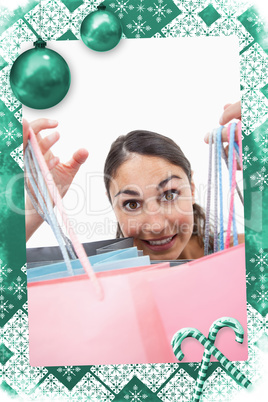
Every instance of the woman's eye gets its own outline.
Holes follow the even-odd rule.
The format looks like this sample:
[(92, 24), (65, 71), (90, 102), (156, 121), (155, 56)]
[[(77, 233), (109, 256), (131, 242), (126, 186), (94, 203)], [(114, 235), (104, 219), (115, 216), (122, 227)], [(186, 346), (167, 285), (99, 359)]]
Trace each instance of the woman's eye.
[(140, 204), (136, 201), (132, 200), (134, 201), (128, 201), (123, 204), (124, 208), (125, 208), (130, 211), (131, 211), (135, 210), (140, 207)]
[(166, 192), (165, 192), (162, 197), (162, 201), (174, 201), (178, 196), (178, 191), (174, 190), (170, 190)]

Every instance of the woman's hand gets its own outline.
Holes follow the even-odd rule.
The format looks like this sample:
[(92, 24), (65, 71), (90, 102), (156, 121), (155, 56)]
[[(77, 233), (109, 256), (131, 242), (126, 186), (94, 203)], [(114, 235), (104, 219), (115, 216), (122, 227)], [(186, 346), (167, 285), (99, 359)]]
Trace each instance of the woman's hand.
[[(241, 120), (241, 101), (239, 101), (233, 104), (226, 104), (224, 107), (224, 111), (222, 115), (219, 120), (219, 125), (224, 125), (228, 124), (231, 120), (236, 119)], [(222, 130), (222, 142), (228, 142), (228, 127), (224, 127)], [(207, 144), (209, 143), (209, 139), (210, 133), (209, 133), (205, 136), (204, 140)], [(235, 133), (235, 141), (238, 142), (238, 133), (237, 128), (236, 126)], [(225, 148), (225, 153), (228, 157), (228, 151), (229, 147), (228, 144)], [(237, 163), (237, 169), (241, 171), (241, 167), (239, 163)]]
[[(228, 104), (224, 106), (224, 111), (220, 119), (219, 120), (220, 125), (225, 125), (229, 123), (232, 119), (236, 119), (241, 120), (241, 101), (239, 101), (233, 104)], [(224, 142), (228, 142), (227, 129), (227, 127), (224, 127), (222, 131), (222, 141)], [(237, 128), (235, 131), (235, 141), (238, 141), (238, 137)]]
[[(23, 122), (23, 138), (24, 150), (28, 140), (29, 130), (30, 126), (34, 132), (49, 169), (51, 172), (54, 180), (62, 197), (65, 195), (80, 167), (86, 160), (88, 156), (88, 151), (84, 149), (80, 149), (75, 152), (70, 160), (66, 163), (61, 163), (58, 157), (54, 156), (50, 148), (58, 141), (60, 137), (59, 133), (55, 131), (43, 138), (40, 133), (43, 130), (56, 128), (59, 122), (56, 121), (42, 118), (34, 121), (29, 124), (25, 119)], [(42, 220), (38, 213), (34, 209), (30, 200), (27, 195), (25, 208), (26, 216), (26, 242), (34, 232), (41, 224)]]
[(219, 118), (219, 122), (221, 125), (225, 125), (226, 124), (233, 119), (237, 119), (241, 120), (241, 101), (239, 101), (233, 104), (226, 104), (224, 107), (224, 111), (220, 119)]

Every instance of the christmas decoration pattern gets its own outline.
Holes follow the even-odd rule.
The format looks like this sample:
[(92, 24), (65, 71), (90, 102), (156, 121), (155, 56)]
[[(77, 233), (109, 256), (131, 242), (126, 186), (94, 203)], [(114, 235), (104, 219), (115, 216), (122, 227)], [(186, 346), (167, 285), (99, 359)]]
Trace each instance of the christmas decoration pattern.
[[(44, 40), (80, 40), (80, 26), (87, 13), (97, 10), (100, 0), (42, 0), (40, 9), (39, 1), (27, 0), (16, 6), (1, 5), (0, 34), (0, 184), (1, 226), (0, 239), (0, 390), (10, 396), (28, 401), (37, 400), (146, 401), (187, 401), (191, 398), (200, 363), (193, 363), (64, 367), (30, 367), (28, 359), (28, 331), (24, 226), (23, 215), (12, 213), (11, 201), (15, 202), (17, 208), (23, 210), (23, 175), (21, 105), (10, 90), (9, 75), (13, 63), (19, 54), (21, 43), (26, 41), (34, 42), (40, 30), (40, 10), (42, 14), (42, 31)], [(243, 161), (245, 196), (246, 248), (249, 349), (249, 360), (234, 363), (254, 384), (262, 373), (262, 346), (268, 338), (268, 251), (266, 239), (268, 235), (268, 217), (261, 211), (267, 211), (268, 203), (268, 121), (267, 117), (268, 109), (268, 22), (250, 0), (173, 0), (107, 0), (102, 3), (121, 20), (125, 38), (180, 37), (235, 35), (239, 38), (241, 87), (243, 122)], [(240, 392), (240, 388), (222, 369), (218, 363), (209, 363), (210, 374), (204, 385), (202, 401), (227, 401)], [(10, 180), (16, 175), (22, 175), (15, 186), (9, 187)]]

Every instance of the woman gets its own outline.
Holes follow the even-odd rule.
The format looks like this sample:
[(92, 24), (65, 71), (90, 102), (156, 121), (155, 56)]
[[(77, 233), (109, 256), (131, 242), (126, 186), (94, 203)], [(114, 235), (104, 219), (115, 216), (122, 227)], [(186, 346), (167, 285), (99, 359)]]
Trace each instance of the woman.
[[(204, 255), (204, 214), (201, 208), (195, 204), (193, 183), (190, 164), (180, 149), (172, 140), (155, 133), (136, 131), (117, 139), (112, 146), (106, 160), (104, 172), (107, 194), (112, 205), (118, 221), (119, 235), (134, 238), (134, 244), (152, 259), (195, 259)], [(42, 140), (39, 132), (44, 129), (57, 127), (57, 122), (44, 119), (40, 119), (30, 124), (38, 138), (39, 144), (62, 196), (66, 193), (75, 175), (88, 156), (88, 152), (84, 149), (78, 150), (67, 164), (60, 163), (58, 158), (53, 155), (50, 149), (59, 138), (59, 133), (53, 133)], [(220, 123), (224, 125), (233, 118), (241, 118), (241, 103), (226, 105)], [(26, 236), (27, 240), (43, 221), (37, 213), (26, 216)], [(27, 141), (29, 127), (28, 123), (24, 121), (24, 141)], [(28, 197), (26, 203), (26, 211), (33, 210)], [(227, 129), (225, 127), (222, 134), (223, 141), (227, 141)]]
[(204, 215), (200, 207), (195, 204), (194, 195), (194, 185), (192, 178), (190, 164), (178, 145), (170, 139), (159, 134), (146, 131), (133, 131), (125, 136), (121, 136), (112, 144), (111, 149), (107, 157), (104, 169), (104, 179), (108, 197), (113, 207), (118, 223), (118, 236), (134, 238), (134, 245), (146, 255), (150, 255), (151, 259), (191, 259), (198, 258), (204, 255), (203, 240)]

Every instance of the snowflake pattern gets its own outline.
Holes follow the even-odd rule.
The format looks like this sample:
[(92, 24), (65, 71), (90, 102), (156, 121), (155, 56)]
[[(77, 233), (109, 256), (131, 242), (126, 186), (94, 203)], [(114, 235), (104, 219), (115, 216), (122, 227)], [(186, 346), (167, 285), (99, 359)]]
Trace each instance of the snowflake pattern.
[(156, 392), (168, 378), (172, 375), (174, 375), (175, 371), (179, 369), (179, 364), (153, 364), (149, 365), (136, 365), (135, 370), (135, 374), (151, 391)]
[(268, 151), (268, 129), (266, 129), (264, 133), (260, 133), (257, 138), (253, 139), (257, 142), (261, 149), (263, 153), (267, 153)]
[(8, 313), (9, 314), (14, 308), (14, 304), (10, 301), (11, 300), (4, 295), (2, 293), (0, 296), (0, 319), (4, 319)]
[(268, 161), (268, 155), (264, 154), (266, 155), (261, 156), (260, 160), (262, 165), (266, 165), (266, 164)]
[(71, 378), (76, 375), (76, 373), (80, 371), (81, 369), (78, 367), (68, 366), (64, 366), (66, 367), (59, 367), (57, 370), (58, 372), (63, 374), (63, 376), (66, 376), (68, 382), (69, 382), (73, 379)]
[(249, 146), (245, 146), (244, 148), (243, 157), (243, 170), (246, 170), (249, 164), (251, 167), (252, 163), (258, 161), (258, 158), (254, 155), (254, 151), (252, 151), (250, 152)]
[[(81, 380), (73, 389), (71, 395), (74, 401), (79, 400), (106, 401), (108, 402), (114, 400), (114, 395), (108, 388), (103, 385), (88, 372)], [(57, 385), (60, 386), (61, 384)]]
[(18, 121), (21, 125), (22, 123), (22, 108), (19, 108), (14, 114), (14, 116)]
[(259, 15), (253, 11), (249, 17), (247, 19), (252, 25), (252, 27), (256, 27), (255, 28), (258, 33), (264, 28), (265, 24), (265, 20)]
[[(195, 381), (193, 377), (176, 364), (104, 366), (92, 366), (87, 374), (69, 391), (57, 377), (44, 368), (31, 367), (26, 357), (28, 353), (28, 328), (26, 292), (26, 268), (25, 263), (15, 276), (13, 268), (0, 261), (0, 320), (12, 316), (0, 330), (1, 341), (13, 354), (1, 369), (1, 374), (10, 387), (22, 397), (38, 400), (99, 400), (112, 401), (120, 391), (125, 390), (125, 400), (147, 400), (148, 389), (163, 401), (185, 401), (190, 399)], [(267, 119), (268, 109), (268, 100), (261, 91), (268, 82), (268, 57), (258, 42), (238, 19), (251, 5), (249, 1), (215, 0), (210, 2), (220, 16), (209, 28), (198, 14), (209, 4), (204, 0), (175, 0), (174, 2), (161, 0), (113, 0), (106, 6), (125, 23), (125, 36), (138, 38), (147, 37), (167, 37), (235, 35), (239, 38), (240, 60), (244, 142), (243, 167), (256, 188), (262, 193), (268, 182), (265, 165), (267, 161), (267, 132), (261, 132), (254, 139), (251, 133)], [(25, 41), (34, 42), (36, 33), (41, 32), (46, 40), (57, 40), (69, 30), (79, 39), (79, 31), (81, 22), (89, 12), (93, 11), (101, 1), (93, 0), (86, 0), (72, 12), (59, 0), (42, 0), (41, 8), (35, 4), (25, 15), (21, 15), (10, 27), (0, 34), (0, 54), (8, 64), (0, 72), (0, 99), (20, 124), (22, 120), (21, 105), (13, 95), (9, 83), (9, 75), (10, 69), (20, 50), (21, 43)], [(235, 362), (240, 370), (252, 380), (257, 379), (259, 375), (260, 350), (255, 345), (263, 335), (268, 335), (268, 320), (266, 314), (268, 307), (267, 280), (267, 251), (257, 248), (254, 242), (249, 259), (251, 265), (247, 271), (249, 303), (248, 310), (249, 357), (248, 362)], [(233, 393), (238, 392), (238, 385), (221, 369), (217, 369), (205, 383), (203, 400), (213, 401), (229, 399)], [(21, 133), (12, 124), (1, 124), (0, 143), (17, 164), (23, 169), (22, 145), (17, 146), (21, 139)], [(259, 34), (263, 31), (265, 22), (255, 11), (247, 17), (248, 22)], [(57, 372), (70, 383), (79, 373), (79, 367), (60, 367)], [(0, 28), (12, 14), (1, 8)], [(127, 386), (135, 374), (144, 385)], [(191, 373), (195, 373), (200, 364), (191, 364)], [(0, 118), (6, 119), (5, 112), (0, 109)], [(19, 310), (15, 305), (19, 300), (22, 306)], [(40, 10), (43, 22), (40, 27)], [(10, 152), (14, 143), (17, 147)]]
[[(246, 98), (243, 103), (242, 109), (243, 117), (243, 133), (248, 136), (261, 124), (266, 120), (266, 116), (268, 112), (268, 100), (260, 91), (256, 91), (251, 94), (249, 90), (247, 94), (248, 97), (246, 101)], [(252, 147), (254, 150), (254, 141)], [(243, 93), (242, 100), (245, 96)]]
[(99, 365), (91, 367), (91, 372), (98, 377), (109, 386), (112, 391), (117, 394), (124, 388), (135, 373), (135, 370), (133, 370), (133, 366), (125, 365), (118, 365), (100, 366)]
[(24, 19), (19, 19), (15, 24), (4, 32), (0, 37), (0, 49), (2, 54), (5, 55), (5, 59), (8, 63), (12, 63), (8, 67), (10, 68), (12, 64), (18, 56), (20, 51), (21, 44), (26, 41), (27, 42), (33, 41), (36, 37), (32, 31), (23, 20)]
[(153, 4), (153, 6), (148, 7), (148, 11), (151, 13), (153, 17), (156, 17), (156, 20), (158, 23), (162, 21), (162, 19), (166, 17), (166, 15), (171, 14), (171, 9), (166, 6), (168, 5), (163, 3), (165, 2), (162, 0), (158, 0), (157, 4), (155, 1)]
[(260, 270), (262, 273), (268, 266), (268, 253), (265, 253), (263, 249), (261, 248), (259, 251), (259, 253), (254, 255), (249, 261), (250, 261), (250, 263), (254, 264), (254, 268), (256, 268)]
[[(61, 2), (57, 1), (42, 1), (41, 11), (42, 19), (42, 24), (41, 28), (42, 36), (45, 40), (49, 40), (56, 39), (65, 33), (69, 28), (72, 24), (71, 14), (67, 7)], [(55, 15), (59, 15), (61, 18), (55, 18)]]
[(161, 389), (161, 390), (157, 395), (161, 400), (166, 402), (175, 400), (184, 402), (189, 401), (194, 388), (195, 381), (181, 368), (172, 378), (165, 387)]
[(2, 85), (0, 87), (0, 100), (2, 100), (8, 109), (12, 112), (21, 105), (20, 104), (20, 103), (15, 97), (11, 91), (11, 89), (9, 81), (9, 74), (10, 70), (7, 65), (1, 72), (0, 70), (0, 77)]
[(246, 277), (246, 281), (247, 285), (249, 285), (250, 287), (251, 283), (252, 283), (257, 279), (254, 273), (249, 271), (250, 270), (247, 270)]
[(26, 275), (27, 275), (27, 272), (26, 263), (21, 267), (21, 271)]
[(247, 7), (245, 3), (226, 1), (224, 0), (215, 2), (214, 5), (221, 16), (211, 27), (208, 27), (198, 14), (208, 5), (202, 0), (191, 1), (176, 1), (177, 5), (182, 12), (179, 16), (174, 19), (162, 29), (162, 33), (167, 37), (187, 36), (228, 35), (236, 35), (239, 39), (239, 46), (241, 51), (244, 48), (254, 41), (253, 37), (250, 34), (241, 24), (237, 19), (237, 18)]
[(25, 392), (30, 393), (31, 391), (41, 379), (46, 375), (47, 371), (45, 368), (31, 367), (28, 360), (28, 319), (26, 313), (19, 309), (3, 328), (1, 333), (1, 337), (6, 346), (12, 351), (15, 352), (14, 356), (5, 364), (5, 377), (8, 378), (8, 382), (11, 387), (18, 392)]
[(224, 372), (221, 368), (217, 368), (211, 376), (209, 377), (204, 386), (203, 394), (205, 398), (205, 400), (209, 401), (218, 400), (228, 400), (230, 397), (239, 387), (233, 379)]
[(9, 291), (8, 293), (9, 282), (8, 280), (13, 271), (12, 270), (6, 263), (5, 265), (1, 259), (0, 260), (0, 322), (14, 309), (14, 305), (11, 301)]
[(136, 38), (141, 38), (144, 34), (145, 36), (146, 31), (149, 32), (151, 28), (146, 22), (147, 21), (143, 21), (143, 18), (140, 14), (135, 22), (134, 19), (131, 24), (130, 22), (127, 26), (127, 27), (131, 32), (131, 34), (134, 34)]
[(7, 127), (2, 127), (0, 130), (0, 140), (1, 140), (9, 147), (12, 143), (14, 141), (18, 141), (16, 140), (22, 137), (22, 133), (18, 131), (17, 127), (13, 127), (13, 123), (11, 122), (10, 122)]
[(268, 80), (267, 76), (268, 68), (268, 56), (262, 49), (258, 44), (255, 44), (246, 51), (241, 55), (240, 64), (241, 62), (241, 84), (245, 86), (252, 96), (255, 91), (259, 90), (267, 84)]
[(262, 167), (261, 171), (257, 172), (249, 177), (253, 183), (253, 186), (257, 186), (261, 192), (262, 191), (263, 191), (266, 185), (268, 185), (268, 175), (266, 172), (266, 168), (264, 167)]
[(258, 289), (251, 295), (252, 299), (254, 299), (263, 309), (266, 307), (268, 300), (268, 290), (266, 290), (266, 287), (262, 284), (260, 287), (260, 289)]
[(268, 261), (268, 254), (261, 247), (258, 252), (254, 254), (251, 259), (250, 257), (249, 263), (254, 267), (255, 280), (251, 282), (252, 287), (248, 290), (248, 294), (255, 306), (260, 306), (262, 312), (268, 310), (268, 295), (267, 291), (268, 279), (267, 271)]
[(252, 305), (248, 303), (247, 306), (247, 310), (248, 330), (248, 335), (249, 345), (253, 345), (261, 332), (262, 334), (262, 324), (263, 318), (261, 314), (256, 310), (252, 307)]
[(0, 282), (4, 282), (3, 281), (5, 277), (5, 280), (12, 271), (12, 269), (11, 268), (6, 265), (8, 264), (4, 264), (4, 263), (0, 258)]
[(11, 156), (14, 160), (19, 166), (23, 171), (24, 167), (23, 152), (23, 144), (22, 144), (10, 153)]
[[(116, 2), (112, 2), (110, 5), (111, 8), (114, 13), (121, 19), (130, 12), (133, 11), (135, 6), (132, 4), (131, 4), (130, 0), (117, 0)], [(144, 11), (144, 6), (141, 1), (141, 4), (137, 6), (136, 6), (139, 12), (140, 13)]]
[(132, 387), (133, 388), (128, 390), (128, 394), (124, 396), (124, 398), (126, 401), (135, 402), (141, 402), (147, 399), (148, 397), (148, 395), (141, 389), (136, 385), (135, 385)]
[(26, 280), (22, 280), (20, 276), (19, 275), (16, 279), (16, 281), (12, 282), (12, 283), (8, 288), (8, 289), (13, 295), (15, 297), (19, 300), (20, 300), (25, 296), (26, 298)]

